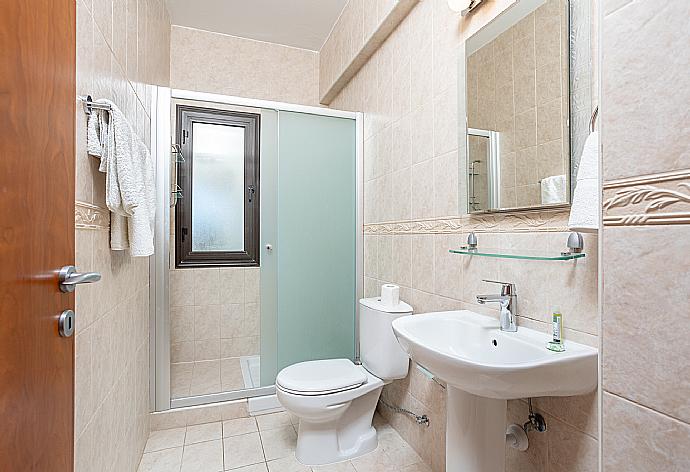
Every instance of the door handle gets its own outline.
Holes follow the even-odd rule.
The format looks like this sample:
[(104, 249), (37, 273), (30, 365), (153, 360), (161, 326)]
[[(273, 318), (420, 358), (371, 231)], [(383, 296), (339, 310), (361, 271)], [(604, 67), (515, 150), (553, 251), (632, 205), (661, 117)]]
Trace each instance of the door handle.
[(101, 274), (97, 272), (92, 272), (78, 273), (76, 266), (65, 266), (61, 268), (58, 275), (59, 279), (59, 287), (60, 291), (65, 293), (74, 291), (77, 284), (90, 283), (98, 282), (101, 278)]

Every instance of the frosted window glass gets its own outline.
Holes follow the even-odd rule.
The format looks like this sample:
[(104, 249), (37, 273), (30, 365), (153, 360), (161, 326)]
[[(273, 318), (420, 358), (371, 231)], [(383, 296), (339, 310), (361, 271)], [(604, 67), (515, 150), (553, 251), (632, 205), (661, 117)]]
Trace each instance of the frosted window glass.
[(240, 127), (202, 123), (193, 123), (192, 210), (192, 251), (240, 251), (244, 249), (244, 151), (245, 147), (244, 128)]

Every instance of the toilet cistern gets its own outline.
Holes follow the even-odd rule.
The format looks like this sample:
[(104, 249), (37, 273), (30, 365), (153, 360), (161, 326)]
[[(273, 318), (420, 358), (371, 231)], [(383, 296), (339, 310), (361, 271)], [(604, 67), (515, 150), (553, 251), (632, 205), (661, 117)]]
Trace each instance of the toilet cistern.
[(513, 283), (488, 280), (484, 279), (483, 282), (498, 284), (502, 285), (500, 294), (484, 295), (476, 295), (477, 302), (481, 304), (492, 303), (499, 303), (500, 307), (500, 331), (517, 332), (517, 326), (516, 320), (517, 312), (517, 296), (515, 292), (515, 286)]

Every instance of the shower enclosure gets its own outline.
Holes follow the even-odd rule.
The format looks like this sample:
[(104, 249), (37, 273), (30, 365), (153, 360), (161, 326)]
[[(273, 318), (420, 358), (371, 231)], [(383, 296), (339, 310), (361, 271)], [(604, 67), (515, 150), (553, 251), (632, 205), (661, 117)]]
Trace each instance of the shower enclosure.
[(501, 208), (501, 198), (500, 191), (501, 187), (500, 134), (496, 131), (472, 128), (467, 128), (468, 166), (467, 170), (468, 212), (478, 212), (493, 208)]
[[(156, 139), (157, 185), (156, 255), (151, 265), (151, 384), (153, 409), (158, 410), (274, 394), (276, 373), (286, 365), (305, 360), (329, 358), (355, 358), (357, 302), (362, 292), (361, 149), (361, 114), (205, 93), (159, 88), (156, 93)], [(259, 244), (256, 256), (226, 263), (196, 249), (243, 243), (241, 228), (232, 225), (248, 224), (231, 200), (237, 195), (249, 199), (239, 206), (258, 211)], [(257, 122), (257, 183), (236, 177), (247, 170), (237, 152), (229, 150), (234, 142), (243, 143), (239, 128), (248, 116)], [(174, 252), (182, 229), (187, 233), (201, 230), (183, 228), (179, 221), (185, 210), (176, 205), (189, 209), (191, 226), (205, 218), (210, 229), (188, 246), (191, 264)], [(182, 125), (181, 109), (199, 117), (197, 123)], [(216, 120), (212, 114), (239, 116), (237, 123)], [(193, 140), (186, 130), (195, 125)]]

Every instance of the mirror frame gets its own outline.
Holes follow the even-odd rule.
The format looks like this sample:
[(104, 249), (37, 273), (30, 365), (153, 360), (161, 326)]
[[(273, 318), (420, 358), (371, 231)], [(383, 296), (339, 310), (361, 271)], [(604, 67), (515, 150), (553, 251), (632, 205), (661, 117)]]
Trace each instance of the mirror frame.
[[(574, 175), (577, 171), (573, 168), (572, 109), (572, 88), (571, 84), (572, 74), (572, 13), (570, 0), (562, 0), (566, 9), (566, 26), (568, 33), (567, 50), (568, 62), (566, 71), (567, 79), (565, 84), (568, 96), (567, 105), (567, 126), (568, 152), (566, 167), (567, 202), (551, 204), (541, 204), (529, 206), (521, 206), (470, 211), (469, 192), (470, 187), (469, 162), (469, 131), (467, 111), (467, 41), (484, 31), (505, 15), (517, 11), (520, 19), (536, 10), (540, 5), (533, 6), (532, 3), (537, 0), (517, 0), (514, 4), (505, 9), (489, 22), (470, 35), (462, 43), (459, 53), (458, 79), (463, 80), (458, 95), (458, 104), (462, 111), (459, 118), (464, 119), (460, 128), (459, 136), (461, 140), (459, 148), (463, 149), (464, 156), (459, 156), (459, 166), (465, 177), (464, 186), (459, 193), (460, 203), (460, 209), (464, 211), (464, 215), (479, 215), (497, 213), (511, 213), (541, 210), (550, 210), (567, 209), (571, 207), (575, 181)], [(459, 178), (459, 182), (464, 180)]]

